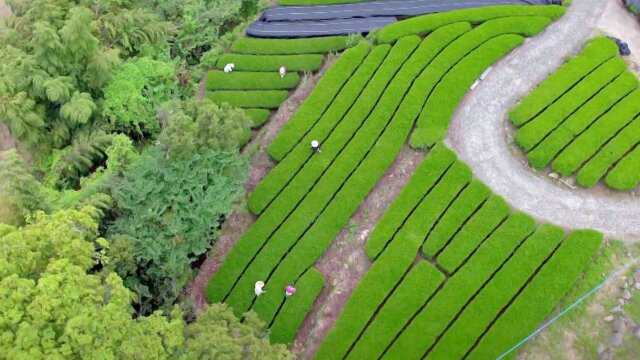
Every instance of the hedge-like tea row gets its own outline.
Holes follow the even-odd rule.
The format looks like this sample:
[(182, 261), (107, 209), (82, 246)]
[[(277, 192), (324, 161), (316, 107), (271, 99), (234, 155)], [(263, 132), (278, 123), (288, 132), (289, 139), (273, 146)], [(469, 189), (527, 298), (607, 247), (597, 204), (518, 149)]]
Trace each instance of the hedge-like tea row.
[(476, 24), (497, 18), (519, 16), (540, 16), (555, 19), (560, 17), (564, 12), (564, 8), (560, 6), (540, 6), (518, 5), (509, 5), (505, 6), (492, 6), (477, 8), (472, 8), (420, 16), (405, 20), (386, 26), (373, 36), (378, 43), (392, 43), (402, 37), (413, 34), (424, 35), (429, 33), (445, 25), (457, 22), (468, 22)]
[[(275, 343), (290, 344), (294, 339), (297, 331), (304, 320), (307, 314), (311, 309), (315, 300), (322, 288), (324, 281), (323, 277), (315, 268), (311, 268), (296, 282), (295, 286), (301, 290), (289, 298), (285, 298), (284, 289), (280, 289), (280, 294), (284, 304), (271, 327), (270, 340)], [(277, 289), (272, 289), (272, 291), (277, 291)]]
[[(414, 73), (421, 70), (408, 60), (393, 81), (400, 88), (396, 93), (386, 92), (370, 118), (326, 171), (329, 176), (323, 176), (307, 194), (297, 208), (274, 234), (260, 253), (256, 256), (227, 298), (227, 303), (239, 313), (245, 312), (251, 302), (254, 294), (248, 294), (243, 290), (255, 282), (255, 278), (263, 277), (275, 269), (287, 253), (300, 249), (300, 238), (305, 232), (310, 233), (321, 221), (332, 219), (339, 215), (343, 215), (344, 210), (359, 205), (360, 201), (353, 199), (342, 201), (338, 211), (327, 211), (325, 216), (320, 215), (332, 201), (337, 201), (337, 192), (342, 186), (341, 193), (348, 187), (345, 182), (358, 167), (377, 140), (379, 146), (384, 140), (380, 136), (389, 123), (397, 105), (404, 95), (402, 87), (408, 88)], [(264, 321), (271, 319), (258, 311), (258, 305), (269, 301), (270, 309), (277, 310), (276, 302), (270, 295), (259, 297), (255, 309)], [(323, 226), (321, 234), (312, 238), (313, 245), (323, 244), (321, 239), (325, 239), (332, 233), (333, 227)], [(325, 166), (322, 156), (313, 157), (314, 161), (305, 168)], [(415, 48), (420, 42), (418, 36), (402, 40)], [(318, 258), (322, 253), (302, 252), (300, 260), (316, 255)], [(285, 193), (277, 198), (293, 202)], [(298, 274), (285, 279), (283, 286), (293, 278), (297, 278)], [(376, 171), (378, 164), (371, 169), (371, 175)], [(304, 180), (303, 174), (297, 176)], [(283, 265), (283, 269), (289, 269)]]
[(429, 155), (417, 168), (411, 178), (411, 180), (402, 190), (378, 222), (372, 232), (365, 246), (365, 250), (371, 261), (376, 259), (402, 226), (415, 207), (421, 202), (424, 197), (438, 181), (441, 176), (447, 171), (456, 158), (455, 154), (443, 145), (435, 146), (430, 152)]
[[(440, 43), (426, 40), (402, 68), (389, 87), (395, 91), (386, 91), (363, 128), (357, 133), (368, 140), (369, 153), (343, 186), (329, 205), (306, 233), (290, 251), (279, 265), (270, 280), (273, 284), (285, 284), (288, 278), (297, 276), (318, 259), (342, 229), (387, 169), (391, 165), (404, 144), (412, 126), (412, 119), (402, 115), (405, 94), (417, 75), (437, 52)], [(269, 296), (258, 299), (254, 309), (262, 318), (269, 319), (278, 306)], [(371, 134), (364, 128), (381, 121), (387, 121), (386, 128), (381, 136)], [(341, 156), (359, 157), (354, 150), (345, 150)], [(364, 148), (361, 144), (357, 148)]]
[(355, 47), (348, 50), (343, 53), (334, 65), (330, 67), (315, 87), (314, 91), (310, 94), (290, 120), (279, 133), (269, 147), (268, 151), (270, 156), (277, 160), (281, 160), (304, 136), (315, 123), (322, 115), (343, 86), (361, 64), (369, 52), (369, 45), (362, 42)]
[[(322, 145), (322, 158), (328, 160), (335, 158), (357, 130), (369, 111), (355, 111), (360, 108), (363, 101), (375, 101), (376, 98), (366, 98), (361, 92), (366, 85), (365, 94), (378, 84), (381, 77), (387, 82), (392, 78), (396, 71), (406, 59), (412, 49), (405, 49), (401, 46), (397, 48), (388, 57), (389, 47), (385, 46), (377, 46), (369, 55), (345, 85), (322, 116), (316, 123), (311, 130), (258, 185), (248, 198), (249, 209), (256, 214), (261, 213), (268, 205), (292, 180), (313, 154), (310, 148), (310, 140), (318, 140)], [(352, 121), (346, 121), (344, 117), (347, 112)], [(375, 72), (377, 78), (371, 79)], [(379, 97), (382, 89), (377, 93)]]
[(605, 183), (610, 187), (617, 190), (630, 190), (636, 188), (640, 182), (640, 147), (636, 147), (634, 150), (622, 159), (609, 173), (605, 179)]
[(595, 70), (543, 111), (542, 113), (528, 122), (517, 131), (515, 139), (519, 146), (526, 152), (530, 151), (533, 147), (539, 143), (565, 119), (584, 104), (598, 92), (612, 81), (626, 69), (626, 62), (620, 58), (614, 58), (609, 60)]
[(440, 242), (436, 241), (426, 242), (423, 247), (423, 251), (425, 255), (431, 258), (438, 256), (439, 263), (445, 258), (444, 262), (451, 265), (446, 269), (451, 273), (470, 254), (472, 250), (494, 231), (509, 215), (510, 209), (508, 205), (500, 196), (492, 195), (482, 206), (478, 211), (469, 218), (463, 226), (457, 229), (452, 241), (447, 247), (447, 242)]
[(593, 187), (606, 173), (611, 167), (627, 153), (640, 143), (640, 118), (636, 117), (631, 123), (616, 135), (613, 139), (600, 149), (598, 153), (586, 163), (584, 167), (579, 172), (576, 179), (579, 184), (586, 187)]
[(439, 292), (417, 315), (394, 342), (384, 355), (382, 359), (420, 359), (461, 309), (462, 310), (467, 301), (489, 280), (494, 272), (499, 269), (521, 242), (535, 230), (535, 219), (521, 213), (515, 213), (489, 238), (481, 245), (472, 257), (462, 269), (451, 277)]
[(624, 72), (618, 78), (608, 85), (595, 96), (582, 106), (561, 124), (554, 131), (531, 151), (528, 154), (529, 163), (535, 168), (542, 169), (549, 165), (556, 155), (577, 136), (587, 128), (598, 118), (605, 113), (619, 101), (633, 90), (638, 87), (638, 80), (635, 75), (629, 72)]
[(385, 347), (402, 328), (406, 322), (428, 299), (437, 289), (440, 283), (444, 280), (444, 276), (432, 265), (425, 261), (419, 261), (409, 272), (382, 307), (375, 318), (369, 325), (348, 354), (347, 359), (375, 359), (381, 354)]
[(226, 64), (234, 63), (234, 71), (277, 72), (284, 65), (289, 72), (305, 71), (310, 72), (320, 70), (324, 56), (321, 54), (282, 55), (258, 55), (242, 54), (226, 53), (220, 57), (216, 65), (216, 68), (223, 69)]
[(493, 63), (524, 42), (524, 38), (518, 35), (509, 34), (496, 37), (483, 44), (456, 64), (443, 78), (427, 101), (426, 107), (428, 111), (423, 112), (418, 122), (417, 127), (410, 139), (410, 145), (415, 148), (431, 147), (446, 134), (450, 120), (459, 103), (475, 80)]
[[(394, 239), (374, 263), (371, 268), (365, 275), (347, 303), (331, 331), (316, 354), (316, 359), (327, 359), (342, 358), (346, 353), (375, 311), (392, 289), (400, 280), (415, 258), (416, 254), (429, 230), (446, 209), (448, 205), (470, 180), (472, 172), (462, 163), (457, 160), (428, 195), (414, 211)], [(439, 164), (433, 164), (437, 168)]]
[(217, 104), (227, 103), (233, 106), (243, 108), (257, 108), (274, 109), (279, 107), (281, 103), (287, 99), (288, 95), (288, 91), (282, 90), (256, 90), (252, 91), (215, 91), (207, 93), (207, 97)]
[(516, 107), (509, 115), (510, 120), (517, 126), (523, 125), (542, 111), (589, 73), (605, 61), (617, 55), (618, 51), (618, 46), (611, 40), (607, 38), (596, 38), (589, 43), (582, 51), (579, 55), (570, 60), (557, 71), (544, 81), (516, 106)]
[(559, 248), (524, 290), (497, 320), (469, 354), (468, 359), (494, 359), (536, 329), (549, 314), (576, 281), (586, 265), (593, 257), (599, 248), (602, 241), (602, 234), (589, 230), (579, 230), (571, 233), (561, 244)]
[(343, 50), (348, 47), (349, 41), (348, 36), (330, 36), (328, 37), (307, 38), (293, 39), (263, 39), (243, 37), (235, 41), (231, 47), (232, 52), (243, 54), (266, 55), (283, 55), (306, 54), (318, 54)]
[(266, 109), (243, 109), (243, 110), (248, 117), (252, 120), (252, 128), (257, 128), (263, 125), (268, 120), (270, 115), (270, 111)]
[(430, 233), (426, 239), (424, 247), (432, 254), (436, 254), (438, 251), (446, 246), (457, 232), (471, 219), (473, 214), (479, 210), (486, 202), (491, 194), (490, 189), (485, 185), (479, 181), (473, 180), (449, 209)]
[(270, 90), (293, 89), (299, 84), (300, 78), (298, 74), (294, 72), (289, 72), (282, 78), (278, 72), (269, 73), (261, 72), (242, 72), (236, 71), (229, 73), (225, 73), (219, 70), (213, 70), (208, 72), (206, 80), (206, 84), (207, 90)]
[(640, 114), (640, 89), (633, 92), (621, 101), (612, 109), (594, 123), (561, 152), (559, 156), (553, 161), (552, 169), (562, 175), (568, 175), (574, 172), (620, 130), (633, 119)]
[(544, 224), (538, 228), (535, 232), (516, 252), (512, 257), (464, 310), (453, 324), (442, 336), (434, 348), (429, 353), (426, 359), (462, 359), (467, 351), (472, 347), (476, 339), (481, 336), (485, 329), (490, 323), (518, 292), (552, 253), (564, 236), (564, 230), (554, 225)]

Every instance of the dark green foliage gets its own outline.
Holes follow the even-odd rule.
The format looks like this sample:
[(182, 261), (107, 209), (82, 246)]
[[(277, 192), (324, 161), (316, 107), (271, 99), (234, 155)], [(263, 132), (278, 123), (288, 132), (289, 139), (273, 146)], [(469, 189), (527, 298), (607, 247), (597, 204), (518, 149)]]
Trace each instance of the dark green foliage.
[(478, 24), (493, 19), (505, 17), (530, 16), (536, 16), (547, 17), (553, 20), (559, 17), (564, 13), (565, 9), (560, 6), (540, 6), (518, 5), (508, 5), (504, 6), (489, 6), (485, 7), (464, 9), (442, 13), (430, 14), (416, 17), (389, 25), (384, 28), (375, 34), (375, 40), (382, 43), (391, 43), (404, 36), (415, 34), (424, 35), (429, 33), (445, 25), (458, 22), (469, 22), (473, 24)]
[(289, 344), (294, 340), (297, 330), (302, 324), (307, 314), (311, 309), (315, 300), (322, 288), (324, 280), (321, 274), (315, 268), (311, 268), (294, 284), (298, 291), (291, 297), (284, 299), (284, 289), (273, 289), (273, 291), (280, 291), (284, 304), (274, 321), (271, 330), (270, 338), (273, 343)]
[(231, 73), (225, 73), (222, 71), (214, 70), (208, 72), (206, 80), (207, 90), (266, 90), (293, 89), (299, 84), (300, 78), (298, 74), (294, 72), (289, 72), (282, 78), (278, 72), (267, 73), (261, 72), (243, 72), (235, 71)]
[(279, 107), (281, 103), (287, 99), (288, 95), (288, 91), (282, 90), (255, 90), (253, 91), (216, 91), (207, 93), (207, 97), (217, 104), (221, 104), (226, 103), (232, 106), (242, 108), (257, 108), (274, 109)]
[(231, 63), (235, 64), (234, 71), (251, 71), (274, 72), (278, 72), (281, 66), (285, 66), (288, 71), (315, 71), (320, 69), (324, 56), (321, 54), (282, 55), (253, 55), (228, 53), (221, 56), (216, 65), (218, 69), (223, 69), (226, 64)]
[(237, 40), (232, 44), (231, 49), (234, 53), (261, 55), (283, 55), (306, 54), (323, 53), (339, 51), (349, 47), (349, 36), (331, 36), (329, 37), (306, 38), (296, 39), (266, 39), (250, 38), (244, 37)]
[(148, 289), (148, 294), (139, 291), (143, 297), (141, 305), (142, 313), (150, 310), (152, 305), (170, 304), (182, 289), (190, 273), (189, 266), (199, 255), (207, 251), (216, 238), (221, 219), (231, 211), (234, 202), (242, 192), (242, 185), (246, 177), (246, 160), (238, 157), (234, 151), (202, 151), (180, 160), (166, 161), (160, 151), (152, 149), (145, 152), (137, 166), (131, 169), (114, 185), (113, 194), (116, 204), (118, 217), (109, 228), (110, 236), (121, 235), (129, 241), (138, 268), (136, 272), (121, 274), (129, 286), (138, 289)]
[(598, 250), (602, 241), (602, 234), (589, 230), (579, 230), (573, 232), (564, 240), (559, 248), (536, 276), (493, 325), (470, 354), (468, 359), (487, 359), (496, 357), (533, 331), (551, 312), (556, 304), (569, 290), (576, 281), (579, 275)]
[(268, 150), (271, 157), (277, 160), (281, 160), (304, 136), (322, 115), (332, 102), (338, 93), (361, 64), (369, 52), (369, 46), (363, 42), (343, 53), (333, 66), (330, 67), (318, 83), (313, 91), (305, 100), (298, 110), (282, 129), (270, 145)]
[(161, 111), (159, 117), (165, 125), (158, 139), (157, 145), (164, 153), (167, 158), (187, 158), (196, 152), (209, 149), (217, 150), (222, 149), (237, 149), (247, 141), (250, 136), (251, 119), (240, 109), (234, 108), (225, 103), (219, 106), (207, 99), (201, 100), (192, 99), (185, 101), (175, 101), (169, 104)]
[(613, 58), (600, 66), (558, 99), (541, 113), (519, 129), (516, 134), (516, 141), (521, 148), (527, 152), (540, 142), (564, 120), (568, 116), (583, 105), (590, 98), (609, 83), (626, 69), (626, 62), (620, 58)]
[[(291, 180), (292, 174), (298, 173), (313, 154), (309, 147), (311, 140), (318, 140), (322, 145), (323, 158), (329, 160), (335, 158), (362, 123), (364, 119), (375, 103), (377, 96), (359, 96), (363, 86), (373, 75), (378, 67), (389, 51), (389, 47), (379, 47), (373, 50), (345, 85), (335, 99), (309, 132), (269, 174), (258, 185), (248, 199), (248, 205), (251, 211), (257, 214), (263, 211), (268, 204), (274, 199)], [(396, 50), (393, 56), (389, 56), (389, 63), (380, 70), (378, 78), (382, 78), (387, 83), (406, 58), (407, 51)], [(368, 111), (361, 106), (364, 101), (369, 107)], [(380, 95), (382, 89), (378, 93), (370, 95)], [(357, 97), (359, 101), (354, 105)]]
[(579, 55), (569, 61), (542, 83), (525, 98), (518, 105), (509, 115), (510, 120), (517, 126), (522, 126), (552, 103), (594, 69), (607, 60), (615, 56), (618, 52), (618, 47), (614, 42), (606, 38), (596, 38), (587, 45)]

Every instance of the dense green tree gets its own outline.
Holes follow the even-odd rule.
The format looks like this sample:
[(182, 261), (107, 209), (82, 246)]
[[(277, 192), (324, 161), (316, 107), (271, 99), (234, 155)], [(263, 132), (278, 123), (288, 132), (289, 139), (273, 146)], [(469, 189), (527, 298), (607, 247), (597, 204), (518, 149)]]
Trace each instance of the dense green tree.
[(241, 110), (225, 104), (219, 106), (206, 98), (205, 100), (197, 100), (177, 101), (170, 104), (158, 113), (161, 120), (165, 125), (158, 139), (159, 146), (165, 153), (167, 157), (185, 158), (202, 149), (231, 149), (241, 147), (250, 137), (251, 119)]
[[(205, 150), (197, 152), (186, 158), (167, 161), (160, 151), (152, 148), (143, 153), (139, 162), (115, 182), (112, 191), (116, 204), (116, 220), (109, 227), (110, 237), (121, 237), (120, 241), (127, 241), (136, 261), (137, 268), (134, 272), (120, 273), (127, 285), (136, 290), (142, 297), (141, 312), (145, 313), (162, 304), (170, 304), (176, 299), (191, 275), (190, 264), (209, 249), (212, 243), (218, 236), (217, 231), (224, 216), (230, 213), (234, 203), (243, 191), (243, 184), (246, 178), (247, 161), (232, 150)], [(128, 270), (132, 266), (120, 266)]]

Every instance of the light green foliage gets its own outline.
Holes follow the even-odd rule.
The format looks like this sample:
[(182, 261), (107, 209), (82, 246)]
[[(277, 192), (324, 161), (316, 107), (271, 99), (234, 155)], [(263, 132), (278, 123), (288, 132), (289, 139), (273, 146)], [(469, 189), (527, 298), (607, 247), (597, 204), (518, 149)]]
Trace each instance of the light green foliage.
[(253, 124), (250, 118), (241, 110), (225, 104), (219, 106), (208, 99), (201, 100), (189, 100), (170, 104), (162, 113), (163, 120), (166, 124), (158, 139), (159, 147), (165, 152), (167, 157), (185, 158), (202, 149), (232, 149), (237, 148), (246, 142), (250, 136), (250, 128)]
[(36, 210), (48, 210), (49, 206), (46, 194), (43, 190), (41, 184), (29, 173), (23, 160), (16, 150), (11, 150), (4, 153), (0, 159), (0, 200), (0, 223), (19, 225), (23, 223), (25, 217)]
[(117, 175), (120, 175), (138, 161), (140, 157), (138, 153), (133, 146), (131, 139), (127, 136), (123, 134), (118, 134), (113, 136), (110, 146), (106, 149), (107, 161), (107, 167), (109, 171)]
[(141, 137), (153, 137), (158, 133), (160, 127), (155, 115), (157, 110), (160, 105), (172, 98), (177, 90), (177, 84), (174, 77), (174, 69), (173, 64), (146, 58), (130, 59), (116, 69), (104, 90), (105, 99), (102, 113), (114, 126), (116, 130)]
[(168, 161), (159, 150), (151, 149), (143, 153), (138, 165), (130, 169), (115, 184), (112, 190), (116, 203), (118, 218), (109, 228), (110, 236), (123, 235), (130, 243), (138, 268), (135, 273), (121, 274), (129, 286), (139, 289), (140, 294), (152, 297), (143, 299), (142, 312), (148, 311), (149, 307), (173, 301), (182, 289), (190, 273), (189, 265), (200, 255), (206, 252), (217, 237), (217, 231), (223, 216), (229, 214), (235, 201), (243, 192), (242, 186), (246, 177), (247, 160), (239, 157), (234, 151), (204, 150), (185, 158)]

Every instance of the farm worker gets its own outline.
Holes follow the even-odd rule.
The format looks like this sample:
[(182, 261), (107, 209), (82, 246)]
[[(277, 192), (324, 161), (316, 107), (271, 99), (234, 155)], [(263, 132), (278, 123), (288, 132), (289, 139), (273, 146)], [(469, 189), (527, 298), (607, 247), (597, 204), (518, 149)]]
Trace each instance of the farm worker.
[(296, 293), (296, 288), (291, 285), (287, 285), (285, 289), (285, 295), (287, 298), (291, 296)]
[(280, 67), (279, 72), (279, 73), (282, 79), (285, 75), (286, 75), (287, 71), (285, 67), (284, 66)]
[(234, 63), (230, 63), (226, 64), (223, 70), (225, 73), (229, 73), (232, 72), (235, 66)]
[(255, 295), (258, 296), (259, 296), (267, 291), (262, 290), (265, 285), (264, 282), (260, 281), (257, 281), (255, 284), (254, 289)]
[(320, 145), (318, 141), (316, 140), (312, 140), (311, 143), (311, 147), (313, 151), (318, 153), (321, 152)]

